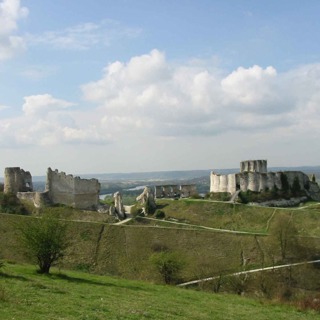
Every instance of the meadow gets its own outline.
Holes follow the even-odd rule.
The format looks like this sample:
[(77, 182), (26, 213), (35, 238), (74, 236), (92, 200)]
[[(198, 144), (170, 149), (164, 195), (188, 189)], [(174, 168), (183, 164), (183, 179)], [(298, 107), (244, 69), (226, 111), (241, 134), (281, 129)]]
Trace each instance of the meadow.
[(67, 320), (132, 319), (204, 319), (228, 320), (252, 318), (256, 320), (283, 319), (299, 320), (304, 319), (319, 319), (319, 314), (314, 311), (304, 311), (289, 305), (253, 299), (227, 294), (213, 294), (169, 286), (157, 285), (140, 281), (127, 280), (115, 277), (93, 275), (87, 273), (54, 269), (50, 275), (41, 275), (35, 272), (35, 266), (16, 264), (6, 264), (1, 271), (0, 297), (1, 319), (30, 320), (40, 320), (45, 319), (52, 320), (63, 319)]

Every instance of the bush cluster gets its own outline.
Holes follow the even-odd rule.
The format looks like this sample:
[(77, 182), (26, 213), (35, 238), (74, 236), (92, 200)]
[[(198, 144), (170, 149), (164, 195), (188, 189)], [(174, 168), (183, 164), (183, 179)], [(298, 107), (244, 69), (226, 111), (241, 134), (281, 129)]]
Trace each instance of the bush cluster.
[(6, 213), (17, 214), (27, 214), (28, 212), (24, 205), (22, 204), (15, 194), (10, 193), (6, 193), (0, 192), (0, 212)]

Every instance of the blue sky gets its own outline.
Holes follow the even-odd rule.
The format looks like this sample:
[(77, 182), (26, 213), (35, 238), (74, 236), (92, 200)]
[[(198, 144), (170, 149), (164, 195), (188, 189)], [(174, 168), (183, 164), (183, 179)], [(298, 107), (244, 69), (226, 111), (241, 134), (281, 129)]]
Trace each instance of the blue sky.
[(43, 175), (48, 166), (71, 173), (87, 173), (176, 170), (238, 167), (240, 161), (248, 159), (268, 159), (269, 166), (319, 165), (320, 101), (320, 2), (316, 0), (300, 1), (278, 0), (261, 1), (171, 0), (138, 0), (96, 1), (0, 0), (0, 169), (10, 166), (19, 166), (35, 175)]

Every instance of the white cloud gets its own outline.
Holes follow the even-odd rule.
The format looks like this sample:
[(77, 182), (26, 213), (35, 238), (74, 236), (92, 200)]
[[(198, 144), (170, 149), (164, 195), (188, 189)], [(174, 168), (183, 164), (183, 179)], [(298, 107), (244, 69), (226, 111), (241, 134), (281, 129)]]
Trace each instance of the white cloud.
[(39, 95), (36, 95), (28, 96), (24, 98), (25, 102), (22, 107), (23, 112), (28, 116), (31, 115), (37, 115), (35, 114), (42, 115), (53, 111), (62, 110), (68, 108), (75, 105), (76, 104), (63, 100), (54, 98), (49, 94), (43, 94)]
[[(224, 74), (219, 70), (211, 69), (211, 65), (199, 64), (171, 65), (166, 60), (165, 55), (157, 50), (152, 50), (149, 54), (131, 58), (127, 63), (117, 61), (107, 66), (101, 79), (82, 86), (84, 98), (103, 107), (109, 119), (116, 116), (129, 117), (134, 122), (139, 120), (148, 124), (144, 128), (162, 135), (210, 135), (217, 134), (232, 130), (242, 130), (263, 127), (266, 122), (270, 128), (281, 126), (283, 122), (278, 115), (287, 112), (292, 108), (291, 101), (283, 92), (283, 77), (278, 75), (275, 69), (271, 66), (264, 69), (258, 65), (248, 68), (240, 67), (229, 74)], [(245, 114), (245, 118), (238, 115), (241, 113)]]
[(30, 34), (28, 37), (28, 42), (32, 44), (42, 44), (50, 46), (57, 49), (80, 50), (89, 50), (92, 46), (103, 45), (108, 46), (114, 39), (129, 38), (135, 37), (142, 31), (139, 29), (130, 28), (123, 26), (114, 20), (104, 20), (97, 23), (89, 22), (69, 27), (59, 31), (48, 31), (41, 34)]
[(18, 20), (27, 16), (28, 14), (28, 10), (26, 7), (22, 7), (19, 0), (4, 0), (0, 2), (0, 19), (1, 23), (0, 32), (0, 61), (11, 58), (15, 53), (25, 48), (25, 42), (22, 37), (14, 34), (18, 30), (17, 22)]
[(264, 133), (271, 137), (283, 136), (291, 137), (320, 135), (320, 64), (308, 65), (282, 73), (277, 72), (275, 68), (255, 66), (247, 68), (240, 67), (231, 72), (227, 73), (212, 67), (210, 63), (170, 64), (163, 53), (157, 50), (153, 50), (148, 54), (134, 57), (127, 62), (114, 62), (107, 66), (101, 79), (82, 85), (83, 98), (91, 103), (89, 108), (78, 108), (75, 103), (56, 98), (49, 94), (35, 95), (25, 97), (21, 117), (14, 119), (0, 119), (0, 145), (11, 143), (15, 145), (32, 144), (38, 145), (61, 144), (107, 144), (116, 140), (128, 141), (150, 137), (205, 137), (246, 134), (259, 136)]
[(230, 74), (221, 81), (222, 89), (224, 91), (226, 99), (231, 100), (226, 103), (235, 103), (247, 106), (253, 106), (255, 107), (262, 102), (265, 103), (265, 101), (274, 99), (277, 92), (275, 92), (276, 87), (274, 80), (276, 78), (277, 74), (276, 70), (270, 66), (264, 69), (256, 65), (247, 69), (240, 67), (235, 71)]

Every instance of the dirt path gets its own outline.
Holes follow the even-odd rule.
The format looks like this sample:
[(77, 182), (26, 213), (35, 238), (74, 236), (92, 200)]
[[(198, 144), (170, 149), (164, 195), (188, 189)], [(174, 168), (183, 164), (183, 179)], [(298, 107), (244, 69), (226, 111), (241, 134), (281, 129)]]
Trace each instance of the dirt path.
[(162, 222), (179, 225), (197, 228), (198, 229), (202, 229), (211, 230), (217, 232), (221, 232), (237, 234), (241, 234), (258, 235), (267, 235), (264, 233), (252, 232), (240, 231), (225, 229), (215, 228), (198, 225), (191, 224), (179, 222), (165, 220), (161, 220), (153, 218), (145, 217), (139, 217), (148, 220)]
[[(238, 272), (230, 274), (224, 275), (225, 276), (234, 276), (259, 272), (263, 271), (274, 270), (282, 268), (286, 268), (290, 267), (303, 265), (308, 264), (320, 263), (320, 260), (315, 260), (311, 261), (303, 262), (288, 264), (275, 266), (262, 268), (254, 269), (246, 271)], [(221, 276), (213, 276), (215, 277), (210, 277), (202, 279), (196, 280), (191, 281), (179, 284), (176, 286), (183, 287), (190, 285), (204, 282), (214, 280), (219, 278)]]

